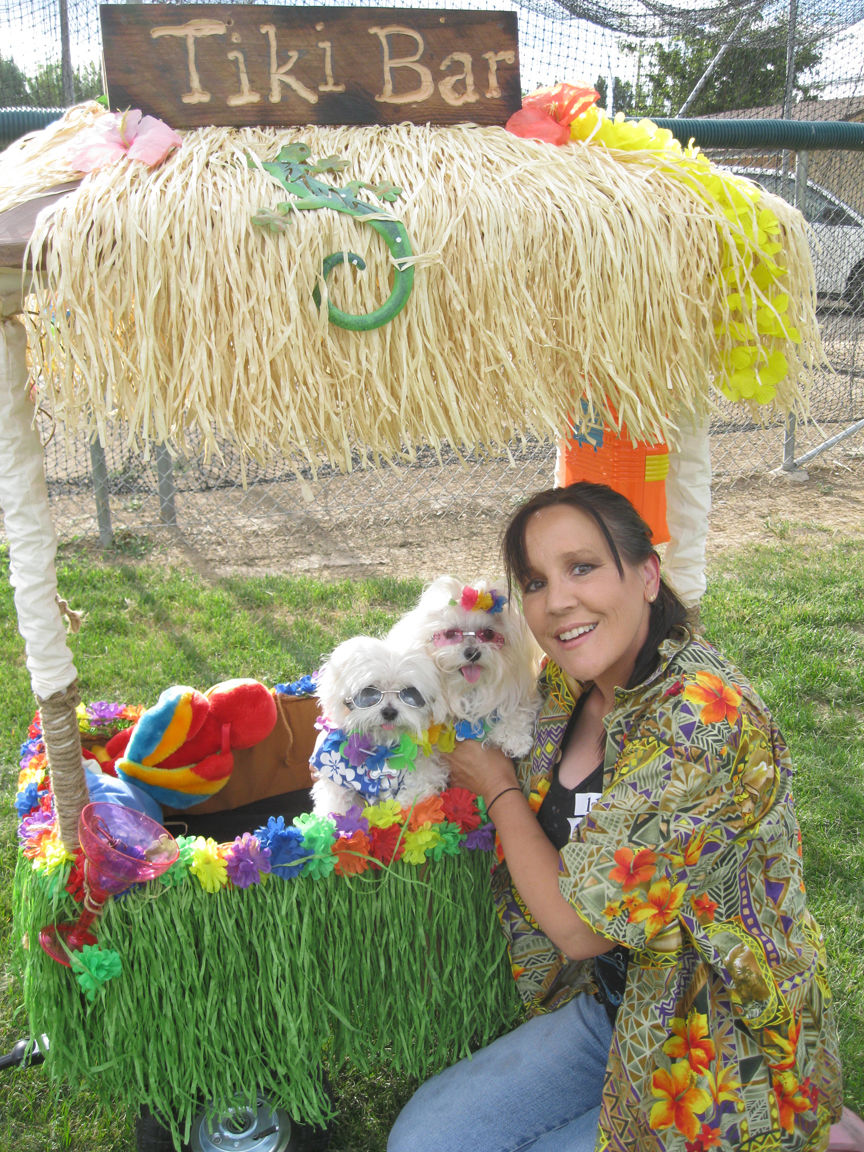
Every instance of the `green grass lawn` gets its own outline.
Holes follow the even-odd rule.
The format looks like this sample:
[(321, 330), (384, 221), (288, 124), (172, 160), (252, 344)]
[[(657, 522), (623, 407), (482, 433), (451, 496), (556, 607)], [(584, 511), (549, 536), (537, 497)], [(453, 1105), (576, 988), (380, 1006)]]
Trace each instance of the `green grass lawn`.
[[(826, 934), (845, 1058), (847, 1103), (864, 1114), (864, 953), (864, 841), (859, 833), (864, 821), (864, 543), (833, 541), (813, 555), (790, 543), (743, 552), (715, 567), (702, 611), (706, 635), (750, 676), (780, 721), (791, 748), (797, 771), (796, 799), (804, 838), (805, 868), (812, 907)], [(192, 573), (128, 563), (120, 553), (99, 562), (70, 546), (59, 555), (60, 592), (88, 615), (81, 633), (70, 640), (78, 669), (82, 698), (149, 704), (171, 683), (188, 683), (200, 688), (240, 674), (271, 684), (310, 672), (335, 642), (357, 632), (379, 632), (417, 597), (418, 583), (384, 579), (336, 583), (272, 577), (222, 580), (208, 585)], [(0, 1073), (0, 1152), (128, 1152), (132, 1147), (130, 1119), (99, 1107), (88, 1093), (71, 1084), (50, 1090), (43, 1068)], [(15, 622), (6, 554), (0, 554), (0, 659), (4, 670), (0, 709), (0, 953), (7, 955), (11, 925), (11, 886), (16, 853), (14, 801), (18, 755), (34, 706)], [(388, 1124), (412, 1085), (383, 1074), (339, 1083), (341, 1114), (333, 1144), (334, 1152), (383, 1152)], [(0, 969), (0, 1053), (27, 1032), (19, 990), (6, 968)]]

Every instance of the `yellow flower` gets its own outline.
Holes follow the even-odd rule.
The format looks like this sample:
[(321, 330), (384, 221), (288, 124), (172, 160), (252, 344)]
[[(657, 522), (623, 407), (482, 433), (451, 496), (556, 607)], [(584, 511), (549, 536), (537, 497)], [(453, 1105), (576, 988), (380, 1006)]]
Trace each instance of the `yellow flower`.
[(651, 939), (676, 919), (687, 887), (686, 882), (681, 882), (673, 887), (668, 879), (664, 878), (652, 884), (645, 899), (634, 905), (630, 912), (629, 922), (644, 924), (646, 940)]
[(797, 1048), (801, 1030), (801, 1023), (800, 1019), (796, 1021), (794, 1015), (786, 1036), (781, 1033), (771, 1029), (766, 1029), (766, 1038), (769, 1042), (770, 1047), (767, 1054), (774, 1058), (768, 1060), (769, 1066), (776, 1071), (787, 1071), (795, 1067)]
[(679, 850), (663, 854), (672, 864), (678, 868), (686, 867), (691, 868), (697, 863), (701, 856), (705, 846), (706, 832), (704, 826), (700, 826), (694, 834), (693, 833)]
[(369, 827), (388, 828), (397, 823), (401, 823), (403, 819), (403, 814), (401, 806), (396, 800), (390, 799), (363, 809), (363, 817), (368, 820)]
[(528, 798), (529, 807), (534, 813), (538, 812), (548, 791), (551, 783), (547, 777), (539, 781), (536, 788), (531, 791)]
[(215, 893), (227, 883), (227, 871), (226, 862), (220, 854), (219, 847), (212, 838), (197, 837), (194, 842), (192, 852), (192, 861), (189, 871), (197, 877), (204, 890), (210, 893)]
[(705, 1070), (704, 1074), (707, 1080), (710, 1093), (715, 1103), (719, 1105), (724, 1102), (736, 1102), (740, 1099), (738, 1090), (742, 1087), (741, 1083), (733, 1074), (731, 1067), (718, 1066), (716, 1075), (710, 1068)]
[(668, 1072), (662, 1068), (652, 1074), (652, 1094), (660, 1098), (651, 1107), (649, 1121), (654, 1130), (664, 1130), (673, 1126), (689, 1140), (694, 1140), (700, 1129), (700, 1121), (696, 1118), (711, 1106), (710, 1094), (696, 1085), (694, 1076), (687, 1061), (673, 1063)]
[(74, 859), (73, 855), (67, 851), (55, 826), (51, 834), (42, 841), (39, 854), (33, 859), (33, 868), (46, 873), (51, 873), (64, 864)]
[(413, 831), (406, 832), (404, 839), (405, 849), (402, 857), (406, 862), (417, 865), (425, 861), (428, 850), (441, 841), (442, 837), (436, 828), (427, 823), (420, 828)]
[(703, 1074), (715, 1056), (715, 1046), (709, 1035), (707, 1015), (692, 1010), (686, 1019), (676, 1017), (671, 1020), (670, 1027), (673, 1036), (663, 1044), (663, 1051), (675, 1060), (685, 1060), (696, 1075)]
[(790, 1071), (783, 1071), (777, 1074), (772, 1074), (772, 1085), (777, 1103), (779, 1113), (780, 1125), (789, 1133), (794, 1133), (795, 1116), (800, 1113), (811, 1110), (814, 1105), (806, 1090), (806, 1086), (799, 1082), (796, 1076)]

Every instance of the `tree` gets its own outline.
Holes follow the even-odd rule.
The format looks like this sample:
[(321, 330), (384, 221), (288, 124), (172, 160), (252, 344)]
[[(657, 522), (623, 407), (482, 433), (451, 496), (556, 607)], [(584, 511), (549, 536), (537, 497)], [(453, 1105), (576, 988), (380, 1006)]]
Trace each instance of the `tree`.
[[(32, 77), (27, 78), (27, 105), (39, 107), (63, 107), (66, 103), (64, 98), (60, 61), (52, 61), (40, 66)], [(94, 98), (102, 95), (103, 87), (100, 67), (91, 62), (73, 72), (73, 84), (76, 101)]]
[(599, 94), (600, 98), (598, 102), (599, 106), (607, 111), (622, 112), (628, 114), (633, 110), (636, 97), (635, 86), (615, 75), (613, 81), (611, 107), (609, 99), (608, 82), (605, 77), (598, 76), (594, 83), (594, 87)]
[(0, 107), (16, 107), (25, 106), (30, 103), (27, 90), (27, 79), (25, 75), (13, 59), (0, 56)]
[[(640, 57), (633, 111), (654, 116), (674, 116), (683, 105), (718, 52), (730, 40), (727, 50), (688, 109), (687, 116), (709, 115), (721, 112), (782, 104), (785, 92), (788, 26), (786, 22), (766, 23), (758, 13), (733, 36), (740, 15), (711, 21), (688, 34), (686, 39), (655, 41), (647, 45), (631, 43), (624, 45), (625, 50)], [(810, 99), (817, 95), (818, 87), (806, 77), (821, 60), (821, 35), (799, 24), (794, 55), (793, 99)]]

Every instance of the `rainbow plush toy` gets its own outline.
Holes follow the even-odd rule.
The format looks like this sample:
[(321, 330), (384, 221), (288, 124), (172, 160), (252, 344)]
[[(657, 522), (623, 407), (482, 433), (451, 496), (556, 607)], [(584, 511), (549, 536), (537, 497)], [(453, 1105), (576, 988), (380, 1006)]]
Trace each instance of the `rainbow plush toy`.
[(222, 788), (232, 773), (234, 764), (233, 749), (251, 747), (269, 735), (276, 723), (277, 713), (273, 694), (256, 680), (234, 679), (217, 684), (203, 693), (187, 686), (173, 686), (163, 691), (155, 705), (145, 711), (133, 729), (123, 756), (115, 762), (117, 776), (145, 791), (161, 804), (177, 808), (187, 808), (206, 800)]

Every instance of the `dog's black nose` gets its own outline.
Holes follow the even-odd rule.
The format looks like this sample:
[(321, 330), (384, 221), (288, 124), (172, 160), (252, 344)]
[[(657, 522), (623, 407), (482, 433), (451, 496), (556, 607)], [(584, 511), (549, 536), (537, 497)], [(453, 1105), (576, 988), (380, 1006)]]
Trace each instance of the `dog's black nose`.
[(473, 663), (477, 662), (481, 657), (481, 652), (479, 648), (475, 646), (469, 646), (464, 649), (463, 652), (464, 659), (468, 662)]
[(398, 714), (398, 710), (390, 704), (381, 709), (381, 715), (382, 719), (388, 722), (391, 722), (397, 718)]

